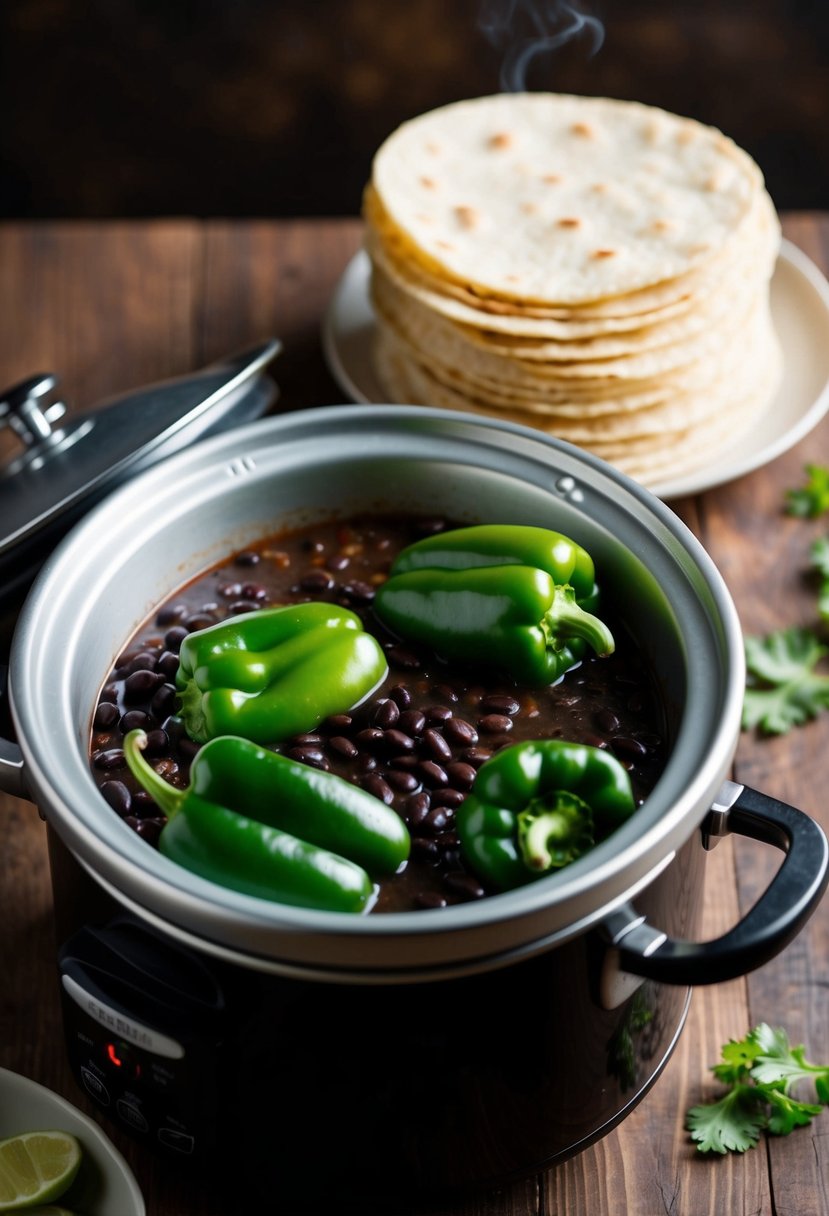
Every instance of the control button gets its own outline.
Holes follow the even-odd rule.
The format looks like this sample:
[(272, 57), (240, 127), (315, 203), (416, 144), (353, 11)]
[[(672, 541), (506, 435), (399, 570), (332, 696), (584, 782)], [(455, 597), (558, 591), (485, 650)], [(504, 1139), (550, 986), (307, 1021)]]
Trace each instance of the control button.
[(141, 1131), (147, 1131), (149, 1126), (147, 1120), (139, 1109), (134, 1105), (124, 1099), (118, 1099), (116, 1106), (118, 1113), (125, 1122), (135, 1129)]
[(80, 1072), (83, 1083), (85, 1087), (91, 1095), (95, 1099), (105, 1106), (110, 1104), (110, 1096), (106, 1087), (100, 1079), (88, 1068), (81, 1066)]
[(191, 1154), (194, 1150), (194, 1137), (170, 1127), (160, 1127), (158, 1133), (158, 1140), (167, 1147), (185, 1154)]

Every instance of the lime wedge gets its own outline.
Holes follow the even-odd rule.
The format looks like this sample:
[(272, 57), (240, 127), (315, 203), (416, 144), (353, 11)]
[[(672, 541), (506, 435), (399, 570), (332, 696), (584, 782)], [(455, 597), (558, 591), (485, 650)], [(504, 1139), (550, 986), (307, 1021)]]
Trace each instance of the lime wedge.
[(35, 1205), (47, 1204), (61, 1196), (72, 1183), (80, 1167), (82, 1151), (76, 1137), (61, 1131), (38, 1131), (19, 1135), (0, 1142), (0, 1212), (8, 1212), (17, 1209), (30, 1209)]

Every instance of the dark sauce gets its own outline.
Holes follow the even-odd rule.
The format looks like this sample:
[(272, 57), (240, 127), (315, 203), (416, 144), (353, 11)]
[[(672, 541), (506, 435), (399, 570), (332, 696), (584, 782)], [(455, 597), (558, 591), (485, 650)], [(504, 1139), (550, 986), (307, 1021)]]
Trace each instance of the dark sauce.
[(95, 713), (91, 743), (91, 769), (108, 803), (148, 844), (155, 845), (165, 821), (156, 804), (137, 784), (125, 766), (122, 737), (136, 726), (148, 731), (147, 759), (173, 786), (186, 787), (197, 746), (187, 738), (176, 716), (175, 678), (181, 641), (188, 633), (235, 615), (278, 604), (318, 600), (344, 605), (358, 614), (385, 649), (390, 671), (384, 684), (362, 705), (274, 748), (312, 766), (336, 773), (385, 801), (405, 819), (412, 837), (411, 859), (401, 872), (383, 882), (373, 912), (446, 906), (479, 898), (488, 893), (462, 860), (454, 817), (480, 765), (499, 748), (519, 741), (556, 737), (608, 749), (628, 768), (637, 802), (642, 802), (657, 780), (667, 759), (663, 715), (652, 673), (611, 604), (603, 603), (600, 612), (615, 634), (617, 652), (605, 659), (587, 658), (554, 686), (528, 689), (488, 672), (456, 669), (390, 635), (373, 614), (373, 597), (398, 552), (418, 538), (454, 525), (442, 520), (371, 517), (323, 523), (268, 539), (211, 569), (171, 596), (129, 642), (104, 684)]

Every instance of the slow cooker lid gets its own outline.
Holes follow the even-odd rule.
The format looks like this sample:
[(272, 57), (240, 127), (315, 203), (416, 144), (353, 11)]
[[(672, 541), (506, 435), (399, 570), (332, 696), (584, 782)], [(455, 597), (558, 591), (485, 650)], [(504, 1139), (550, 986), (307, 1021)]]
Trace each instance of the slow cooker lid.
[(38, 567), (60, 535), (100, 498), (129, 478), (206, 435), (217, 433), (260, 417), (277, 397), (275, 383), (261, 373), (281, 349), (279, 341), (270, 339), (256, 347), (187, 375), (140, 388), (64, 421), (65, 405), (48, 399), (57, 385), (56, 376), (40, 373), (12, 387), (0, 399), (0, 426), (7, 425), (23, 443), (23, 449), (0, 467), (0, 582), (6, 592)]

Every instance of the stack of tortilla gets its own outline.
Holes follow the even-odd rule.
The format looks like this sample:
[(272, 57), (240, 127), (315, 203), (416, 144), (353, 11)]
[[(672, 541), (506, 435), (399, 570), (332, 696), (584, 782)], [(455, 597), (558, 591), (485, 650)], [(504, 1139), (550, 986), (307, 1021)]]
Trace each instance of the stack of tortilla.
[(507, 94), (457, 103), (425, 114), (399, 127), (379, 148), (365, 195), (366, 244), (372, 264), (371, 293), (377, 320), (375, 369), (391, 400), (476, 412), (533, 426), (590, 450), (646, 484), (678, 476), (717, 458), (766, 409), (779, 387), (782, 360), (770, 318), (769, 285), (779, 247), (780, 227), (758, 167), (747, 154), (716, 129), (638, 103), (551, 94)]

